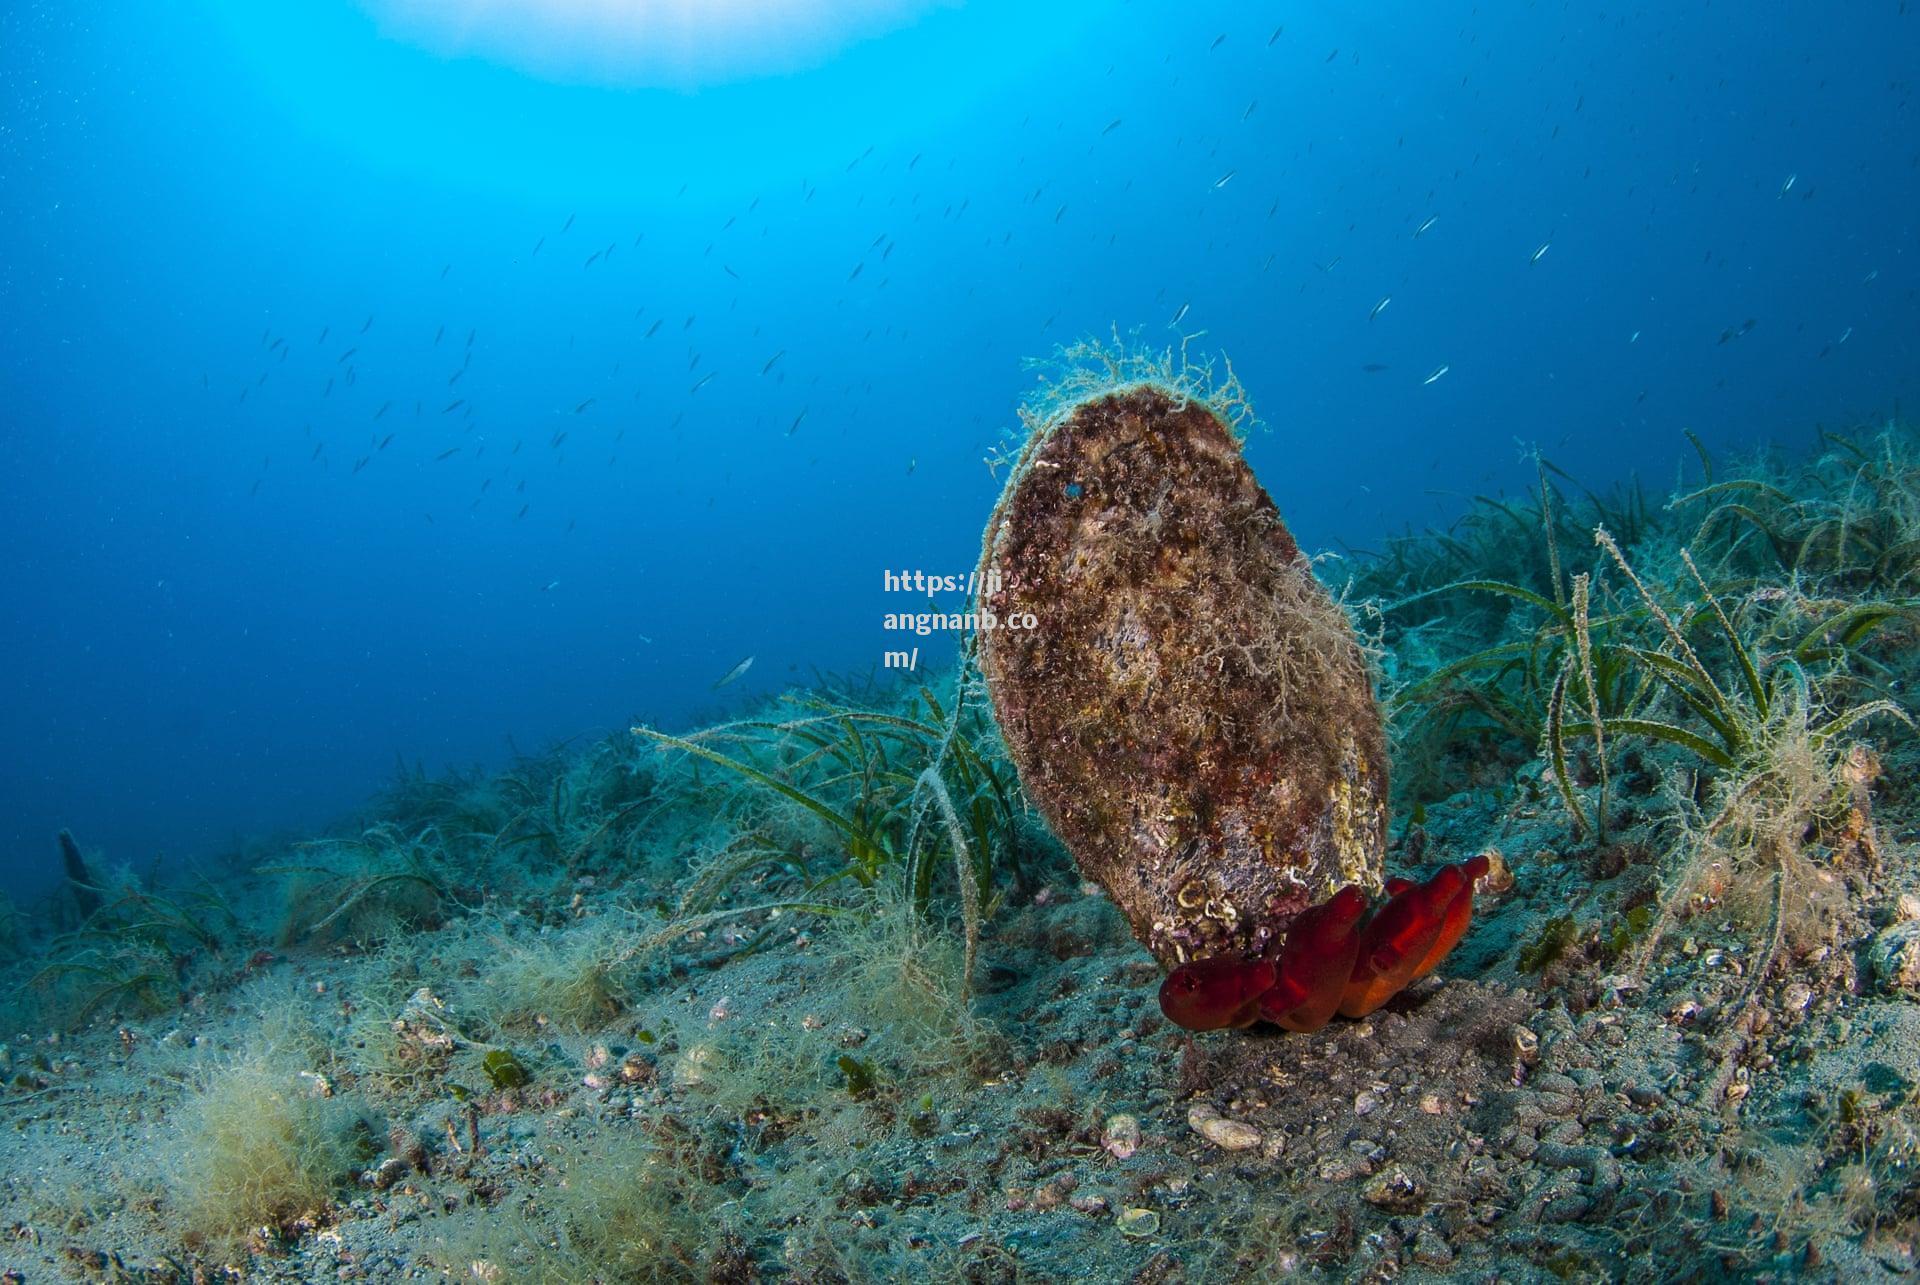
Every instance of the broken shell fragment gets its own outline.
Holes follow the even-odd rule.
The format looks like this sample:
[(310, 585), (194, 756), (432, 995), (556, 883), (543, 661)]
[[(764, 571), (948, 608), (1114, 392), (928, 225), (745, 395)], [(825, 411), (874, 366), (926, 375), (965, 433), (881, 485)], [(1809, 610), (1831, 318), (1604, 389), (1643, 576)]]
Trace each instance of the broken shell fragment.
[(1249, 1150), (1260, 1145), (1263, 1136), (1259, 1130), (1246, 1122), (1224, 1117), (1213, 1107), (1198, 1103), (1189, 1110), (1188, 1120), (1190, 1127), (1213, 1144), (1229, 1151)]
[(1132, 1156), (1142, 1145), (1142, 1132), (1139, 1120), (1131, 1114), (1115, 1114), (1106, 1120), (1101, 1137), (1101, 1146), (1116, 1159), (1125, 1160)]

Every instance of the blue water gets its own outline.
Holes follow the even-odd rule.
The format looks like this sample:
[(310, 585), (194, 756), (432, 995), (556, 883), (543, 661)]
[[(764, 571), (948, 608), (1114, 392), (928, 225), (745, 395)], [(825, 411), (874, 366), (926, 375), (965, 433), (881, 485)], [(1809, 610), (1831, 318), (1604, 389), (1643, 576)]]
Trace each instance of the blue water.
[[(1230, 355), (1266, 423), (1249, 456), (1307, 547), (1357, 546), (1458, 513), (1465, 495), (1523, 488), (1527, 445), (1598, 488), (1637, 472), (1663, 491), (1691, 453), (1683, 426), (1725, 453), (1920, 401), (1920, 126), (1913, 101), (1920, 19), (1905, 1), (1637, 5), (869, 4), (849, 31), (813, 16), (765, 41), (732, 29), (639, 44), (568, 31), (566, 1), (508, 29), (476, 2), (439, 27), (386, 0), (173, 5), (76, 0), (0, 12), (0, 865), (16, 892), (50, 880), (60, 826), (115, 861), (210, 857), (243, 836), (320, 824), (355, 807), (405, 759), (439, 772), (646, 719), (671, 727), (881, 656), (884, 570), (965, 571), (998, 485), (984, 463), (1034, 377), (1021, 360), (1116, 326)], [(711, 685), (746, 655), (753, 668), (718, 692)]]

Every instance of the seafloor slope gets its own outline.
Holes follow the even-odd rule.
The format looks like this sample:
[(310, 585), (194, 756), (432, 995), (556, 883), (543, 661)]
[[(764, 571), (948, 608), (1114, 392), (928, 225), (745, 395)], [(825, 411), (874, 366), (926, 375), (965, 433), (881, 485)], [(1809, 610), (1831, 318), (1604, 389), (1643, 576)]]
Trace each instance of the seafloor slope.
[[(1367, 1019), (1308, 1034), (1180, 1031), (1156, 1011), (1159, 968), (1023, 805), (973, 680), (951, 673), (922, 690), (831, 680), (684, 741), (623, 731), (489, 775), (399, 774), (389, 793), (330, 835), (257, 844), (194, 877), (152, 881), (91, 856), (92, 889), (4, 917), (9, 989), (0, 1109), (0, 1261), (27, 1280), (1266, 1280), (1285, 1270), (1328, 1279), (1879, 1279), (1912, 1273), (1919, 1230), (1920, 744), (1904, 710), (1920, 654), (1920, 467), (1906, 431), (1821, 437), (1808, 458), (1765, 457), (1655, 503), (1632, 487), (1594, 498), (1542, 467), (1539, 495), (1478, 503), (1448, 531), (1411, 533), (1357, 565), (1346, 599), (1377, 652), (1395, 739), (1395, 870), (1497, 850), (1472, 931), (1441, 972)], [(956, 806), (957, 833), (928, 810), (930, 765)]]

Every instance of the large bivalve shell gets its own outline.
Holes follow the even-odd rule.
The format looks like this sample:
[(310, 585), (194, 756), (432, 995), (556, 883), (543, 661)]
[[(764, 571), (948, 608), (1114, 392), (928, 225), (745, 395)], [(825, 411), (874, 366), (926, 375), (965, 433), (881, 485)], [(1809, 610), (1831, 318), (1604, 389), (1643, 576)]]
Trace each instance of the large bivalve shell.
[(983, 539), (981, 606), (996, 622), (981, 632), (980, 661), (1004, 736), (1026, 789), (1086, 874), (1106, 887), (1142, 942), (1164, 963), (1262, 952), (1299, 911), (1350, 883), (1378, 892), (1385, 841), (1388, 756), (1366, 657), (1343, 611), (1320, 585), (1226, 423), (1207, 404), (1146, 383), (1088, 398), (1037, 427), (1007, 483)]

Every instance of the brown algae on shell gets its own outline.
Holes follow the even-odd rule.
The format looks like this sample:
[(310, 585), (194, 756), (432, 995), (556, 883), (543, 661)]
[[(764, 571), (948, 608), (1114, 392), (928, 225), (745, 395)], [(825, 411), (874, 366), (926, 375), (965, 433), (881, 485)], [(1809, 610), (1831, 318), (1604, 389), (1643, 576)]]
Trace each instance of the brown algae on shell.
[(1378, 892), (1385, 844), (1388, 755), (1366, 656), (1340, 606), (1329, 597), (1245, 460), (1222, 406), (1171, 381), (1150, 380), (1094, 391), (1035, 424), (986, 529), (980, 573), (982, 600), (981, 667), (1020, 780), (1086, 874), (1104, 884), (1142, 942), (1167, 966), (1204, 956), (1259, 954), (1296, 914), (1350, 883)]

